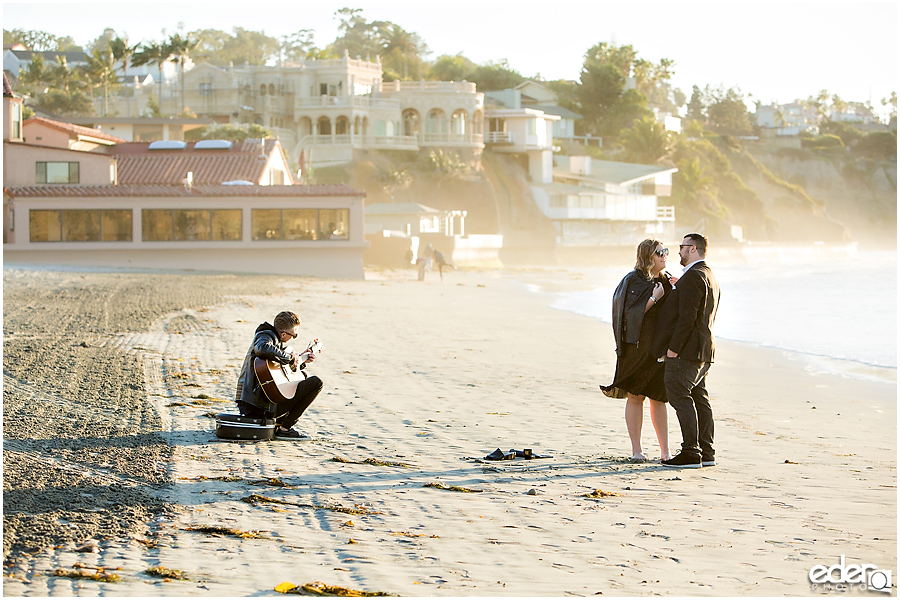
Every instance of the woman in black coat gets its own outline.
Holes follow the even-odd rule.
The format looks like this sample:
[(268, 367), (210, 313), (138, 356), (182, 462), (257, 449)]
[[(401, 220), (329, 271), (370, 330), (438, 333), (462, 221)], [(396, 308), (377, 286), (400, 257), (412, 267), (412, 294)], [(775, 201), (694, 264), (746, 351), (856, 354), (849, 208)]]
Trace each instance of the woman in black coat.
[(614, 381), (608, 386), (599, 386), (608, 397), (626, 398), (625, 419), (632, 447), (632, 459), (641, 462), (647, 461), (641, 445), (644, 399), (650, 399), (650, 414), (660, 447), (662, 461), (671, 458), (668, 448), (668, 427), (665, 386), (663, 381), (664, 365), (649, 353), (659, 307), (667, 298), (675, 279), (665, 271), (668, 249), (658, 240), (650, 238), (643, 241), (637, 247), (635, 268), (622, 279), (613, 296), (612, 326), (616, 342), (617, 361)]

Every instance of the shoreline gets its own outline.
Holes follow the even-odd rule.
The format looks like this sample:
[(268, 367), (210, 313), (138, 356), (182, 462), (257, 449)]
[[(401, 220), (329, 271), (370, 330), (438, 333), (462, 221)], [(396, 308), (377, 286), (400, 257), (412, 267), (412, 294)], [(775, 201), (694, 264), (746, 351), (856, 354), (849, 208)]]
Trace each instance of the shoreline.
[[(20, 333), (5, 331), (5, 369), (24, 349), (11, 345), (30, 331), (32, 297), (54, 299), (73, 310), (85, 299), (109, 289), (124, 307), (86, 341), (113, 356), (139, 358), (143, 365), (142, 397), (160, 417), (150, 428), (172, 449), (165, 485), (141, 488), (177, 509), (150, 528), (138, 521), (128, 535), (93, 540), (96, 552), (78, 552), (75, 540), (29, 554), (16, 553), (5, 570), (5, 595), (242, 596), (271, 593), (279, 582), (313, 582), (411, 596), (714, 595), (810, 595), (807, 571), (816, 564), (832, 565), (839, 556), (896, 570), (896, 383), (854, 380), (808, 369), (804, 356), (725, 341), (708, 386), (716, 404), (718, 467), (678, 470), (628, 462), (622, 400), (608, 399), (596, 387), (613, 375), (615, 356), (608, 323), (550, 307), (539, 294), (524, 294), (515, 273), (460, 271), (417, 283), (415, 271), (383, 271), (364, 281), (104, 273), (5, 274), (4, 328), (23, 322)], [(228, 443), (215, 440), (209, 411), (230, 412), (234, 381), (252, 330), (280, 309), (296, 310), (303, 320), (301, 335), (324, 340), (326, 350), (312, 369), (327, 385), (299, 425), (313, 437), (309, 442)], [(120, 570), (118, 583), (69, 580), (51, 572), (78, 563)], [(552, 459), (490, 463), (481, 458), (496, 448), (533, 448)], [(144, 573), (149, 566), (183, 569), (189, 579), (164, 582)], [(259, 539), (200, 533), (208, 525), (259, 533)], [(138, 321), (129, 312), (156, 296), (167, 303)], [(75, 454), (70, 463), (108, 474), (89, 453)], [(659, 456), (646, 414), (643, 438), (647, 455)], [(676, 418), (669, 412), (670, 449), (680, 441)], [(67, 491), (77, 497), (86, 482), (72, 481)], [(5, 436), (16, 435), (16, 419), (5, 421)], [(66, 339), (76, 353), (82, 350), (79, 336)], [(364, 463), (369, 459), (408, 467)], [(278, 286), (261, 295), (262, 284)], [(89, 452), (105, 451), (96, 441)], [(526, 282), (547, 274), (524, 275)]]

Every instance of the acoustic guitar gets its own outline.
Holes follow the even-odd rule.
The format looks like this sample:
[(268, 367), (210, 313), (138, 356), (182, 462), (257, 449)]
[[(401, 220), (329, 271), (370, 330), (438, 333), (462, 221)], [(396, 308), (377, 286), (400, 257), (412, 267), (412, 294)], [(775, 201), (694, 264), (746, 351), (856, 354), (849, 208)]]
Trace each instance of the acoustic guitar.
[[(256, 356), (253, 362), (253, 366), (256, 377), (265, 395), (269, 401), (278, 404), (292, 399), (299, 383), (307, 377), (305, 371), (299, 368), (292, 370), (289, 364), (282, 364), (276, 361), (270, 361)], [(315, 354), (321, 351), (322, 343), (316, 338), (305, 351)], [(292, 355), (294, 349), (287, 347), (285, 351)], [(305, 358), (301, 355), (301, 361)]]

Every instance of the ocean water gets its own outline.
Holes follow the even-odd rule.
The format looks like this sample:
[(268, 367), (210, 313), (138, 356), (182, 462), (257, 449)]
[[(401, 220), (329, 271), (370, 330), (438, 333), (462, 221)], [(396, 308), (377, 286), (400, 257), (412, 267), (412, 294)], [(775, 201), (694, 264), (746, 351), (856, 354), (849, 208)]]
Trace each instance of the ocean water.
[[(835, 252), (812, 246), (780, 252), (769, 249), (746, 253), (738, 259), (720, 260), (711, 255), (708, 261), (718, 279), (722, 295), (715, 326), (715, 337), (882, 367), (897, 368), (897, 253), (888, 251)], [(592, 290), (559, 294), (552, 307), (611, 322), (611, 293), (632, 265), (624, 264), (620, 267), (601, 267), (584, 270), (589, 281), (597, 284)], [(681, 269), (676, 255), (670, 257), (667, 271), (680, 277)]]

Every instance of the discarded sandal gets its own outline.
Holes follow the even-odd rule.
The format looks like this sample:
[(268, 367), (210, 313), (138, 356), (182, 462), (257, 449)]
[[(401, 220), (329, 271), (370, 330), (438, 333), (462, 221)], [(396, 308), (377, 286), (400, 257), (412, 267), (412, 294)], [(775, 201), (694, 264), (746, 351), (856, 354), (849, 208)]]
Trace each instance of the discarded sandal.
[(489, 454), (484, 457), (484, 460), (498, 461), (505, 460), (512, 460), (516, 458), (516, 452), (513, 450), (508, 453), (504, 453), (499, 447), (496, 450)]

